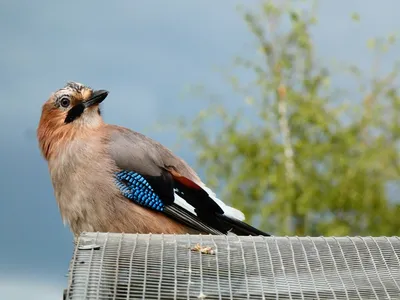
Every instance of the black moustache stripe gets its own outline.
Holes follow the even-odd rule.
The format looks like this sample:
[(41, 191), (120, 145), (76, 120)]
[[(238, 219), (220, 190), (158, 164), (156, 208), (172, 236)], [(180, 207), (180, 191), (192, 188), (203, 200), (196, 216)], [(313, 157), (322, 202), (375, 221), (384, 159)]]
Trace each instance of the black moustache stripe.
[(72, 122), (76, 119), (80, 117), (83, 113), (85, 108), (83, 104), (81, 103), (76, 105), (69, 110), (65, 119), (64, 122), (67, 124)]

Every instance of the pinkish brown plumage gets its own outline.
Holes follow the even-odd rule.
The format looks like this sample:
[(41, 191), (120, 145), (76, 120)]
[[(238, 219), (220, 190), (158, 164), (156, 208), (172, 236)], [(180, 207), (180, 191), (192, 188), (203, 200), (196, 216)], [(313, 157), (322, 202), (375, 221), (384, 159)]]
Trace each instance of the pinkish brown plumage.
[[(101, 117), (99, 105), (108, 95), (108, 91), (95, 91), (76, 82), (71, 82), (61, 89), (52, 94), (43, 106), (37, 134), (40, 149), (43, 156), (47, 161), (56, 199), (64, 222), (69, 225), (75, 236), (84, 231), (121, 232), (130, 233), (208, 233), (216, 234), (232, 232), (240, 234), (266, 234), (244, 223), (244, 215), (239, 211), (226, 205), (213, 194), (200, 179), (193, 169), (161, 144), (141, 134), (122, 127), (106, 124)], [(129, 182), (117, 181), (116, 175), (123, 170), (139, 178), (136, 187)], [(145, 182), (150, 189), (137, 190), (141, 182)], [(150, 207), (156, 200), (160, 210), (155, 210)], [(179, 194), (175, 189), (185, 192)]]

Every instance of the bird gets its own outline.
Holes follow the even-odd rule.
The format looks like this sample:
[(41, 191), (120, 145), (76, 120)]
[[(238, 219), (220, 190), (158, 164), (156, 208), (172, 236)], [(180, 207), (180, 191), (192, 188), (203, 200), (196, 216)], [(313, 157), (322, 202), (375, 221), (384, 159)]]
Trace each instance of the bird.
[(37, 131), (37, 138), (40, 151), (47, 164), (55, 197), (64, 225), (69, 227), (76, 238), (83, 232), (101, 232), (155, 234), (193, 234), (271, 236), (245, 222), (245, 216), (242, 211), (226, 204), (203, 182), (191, 166), (159, 142), (143, 134), (121, 126), (106, 123), (103, 118), (101, 104), (110, 92), (106, 90), (97, 90), (78, 82), (68, 81), (63, 87), (53, 92), (43, 104)]

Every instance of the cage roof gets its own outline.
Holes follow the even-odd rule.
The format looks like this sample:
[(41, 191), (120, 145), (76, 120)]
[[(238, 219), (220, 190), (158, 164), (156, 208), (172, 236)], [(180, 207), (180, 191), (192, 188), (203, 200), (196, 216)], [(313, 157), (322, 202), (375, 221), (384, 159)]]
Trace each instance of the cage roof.
[(155, 235), (100, 233), (82, 233), (77, 242), (70, 266), (68, 287), (65, 292), (65, 299), (395, 299), (400, 299), (400, 238), (393, 237), (263, 237), (200, 235)]

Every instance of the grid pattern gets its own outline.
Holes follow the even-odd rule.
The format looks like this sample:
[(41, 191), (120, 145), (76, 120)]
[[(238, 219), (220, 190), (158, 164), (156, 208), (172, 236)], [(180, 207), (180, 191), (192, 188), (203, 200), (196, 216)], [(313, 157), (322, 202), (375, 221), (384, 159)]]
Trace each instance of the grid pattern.
[(157, 235), (90, 233), (83, 233), (77, 241), (73, 258), (70, 265), (69, 282), (65, 299), (72, 299), (400, 299), (400, 239), (396, 237), (270, 237), (258, 237), (203, 235)]

